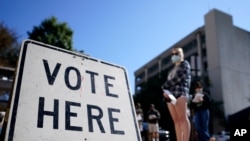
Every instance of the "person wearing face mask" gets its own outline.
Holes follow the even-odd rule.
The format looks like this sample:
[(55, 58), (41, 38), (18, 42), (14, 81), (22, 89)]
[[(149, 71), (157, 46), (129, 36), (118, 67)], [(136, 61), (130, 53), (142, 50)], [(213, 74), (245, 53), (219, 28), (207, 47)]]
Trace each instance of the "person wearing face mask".
[[(188, 61), (184, 60), (184, 54), (182, 48), (177, 47), (172, 50), (172, 53), (171, 60), (174, 65), (174, 67), (170, 73), (169, 74), (166, 80), (162, 86), (163, 91), (164, 89), (163, 96), (167, 104), (168, 109), (173, 120), (175, 128), (175, 132), (177, 141), (189, 141), (190, 133), (190, 124), (188, 116), (188, 109), (187, 104), (188, 102), (189, 92), (191, 80), (191, 70), (190, 65)], [(176, 101), (174, 104), (171, 101), (171, 97), (170, 99), (169, 94), (165, 93), (168, 91), (175, 97)]]
[(191, 109), (192, 109), (194, 113), (193, 118), (195, 129), (198, 135), (198, 141), (208, 141), (210, 140), (209, 129), (209, 121), (210, 115), (209, 111), (210, 105), (210, 99), (207, 93), (203, 92), (203, 87), (201, 83), (202, 82), (197, 82), (195, 86), (195, 93), (191, 101)]

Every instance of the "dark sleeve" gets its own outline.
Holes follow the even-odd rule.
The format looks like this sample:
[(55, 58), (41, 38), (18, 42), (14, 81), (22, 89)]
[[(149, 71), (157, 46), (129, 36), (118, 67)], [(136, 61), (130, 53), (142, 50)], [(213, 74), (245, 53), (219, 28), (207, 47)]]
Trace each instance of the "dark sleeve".
[(160, 113), (161, 112), (157, 111), (157, 116), (159, 120), (161, 116), (160, 117)]
[(190, 108), (193, 109), (195, 108), (195, 103), (191, 100), (193, 100), (193, 97), (190, 101)]
[(210, 101), (211, 103), (209, 95), (206, 93), (204, 95), (204, 100), (203, 104), (208, 108), (210, 107)]
[(174, 85), (178, 83), (180, 83), (185, 80), (190, 73), (190, 66), (188, 62), (186, 61), (185, 61), (181, 64), (180, 65), (180, 69), (178, 69), (175, 76), (170, 80), (166, 80), (162, 87), (166, 89), (169, 89), (169, 87)]

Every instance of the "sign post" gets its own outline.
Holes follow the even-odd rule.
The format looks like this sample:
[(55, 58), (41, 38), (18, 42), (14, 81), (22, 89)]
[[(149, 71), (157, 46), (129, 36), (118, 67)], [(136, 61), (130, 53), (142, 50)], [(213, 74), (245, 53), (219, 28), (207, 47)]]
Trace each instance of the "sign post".
[(129, 90), (127, 75), (126, 70), (122, 67), (83, 55), (58, 48), (30, 40), (27, 40), (23, 42), (20, 54), (12, 96), (8, 123), (5, 136), (5, 141), (33, 141), (37, 140), (56, 141), (96, 141), (100, 140), (119, 141), (141, 141), (140, 135), (137, 124), (132, 96)]

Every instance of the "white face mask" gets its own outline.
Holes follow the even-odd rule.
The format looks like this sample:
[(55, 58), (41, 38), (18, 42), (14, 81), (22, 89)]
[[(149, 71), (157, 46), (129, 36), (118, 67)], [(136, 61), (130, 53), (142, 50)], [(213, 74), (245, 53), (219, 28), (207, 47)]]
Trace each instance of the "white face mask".
[(171, 61), (174, 63), (178, 62), (179, 60), (180, 62), (180, 56), (178, 55), (174, 55), (171, 57)]

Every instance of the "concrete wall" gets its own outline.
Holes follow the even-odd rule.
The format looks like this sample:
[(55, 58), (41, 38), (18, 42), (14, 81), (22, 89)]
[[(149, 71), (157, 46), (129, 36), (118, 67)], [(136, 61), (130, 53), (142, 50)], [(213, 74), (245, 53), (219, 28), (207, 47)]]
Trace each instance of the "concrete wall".
[(231, 45), (227, 47), (226, 51), (225, 52), (222, 56), (221, 58), (223, 62), (222, 67), (222, 73), (224, 97), (225, 105), (225, 111), (227, 115), (233, 114), (249, 106), (250, 104), (250, 71), (249, 73), (250, 67), (250, 36), (249, 32), (244, 31), (239, 29), (235, 27), (234, 26), (232, 36), (234, 37), (229, 41), (227, 42), (231, 43)]
[(221, 100), (224, 102), (225, 114), (227, 116), (237, 112), (242, 109), (247, 107), (250, 103), (250, 56), (250, 33), (238, 28), (233, 25), (233, 21), (231, 16), (217, 10), (214, 10), (205, 15), (205, 27), (206, 33), (207, 51), (209, 75), (212, 83), (211, 92), (213, 98), (217, 100)]
[(219, 28), (218, 25), (221, 22), (217, 14), (219, 12), (215, 11), (212, 11), (205, 15), (205, 30), (206, 42), (207, 54), (208, 72), (211, 83), (210, 92), (211, 92), (211, 96), (214, 100), (219, 101), (220, 101), (223, 99), (222, 94), (223, 93), (222, 90), (221, 75), (220, 56), (220, 51), (218, 47), (219, 46), (218, 29)]

